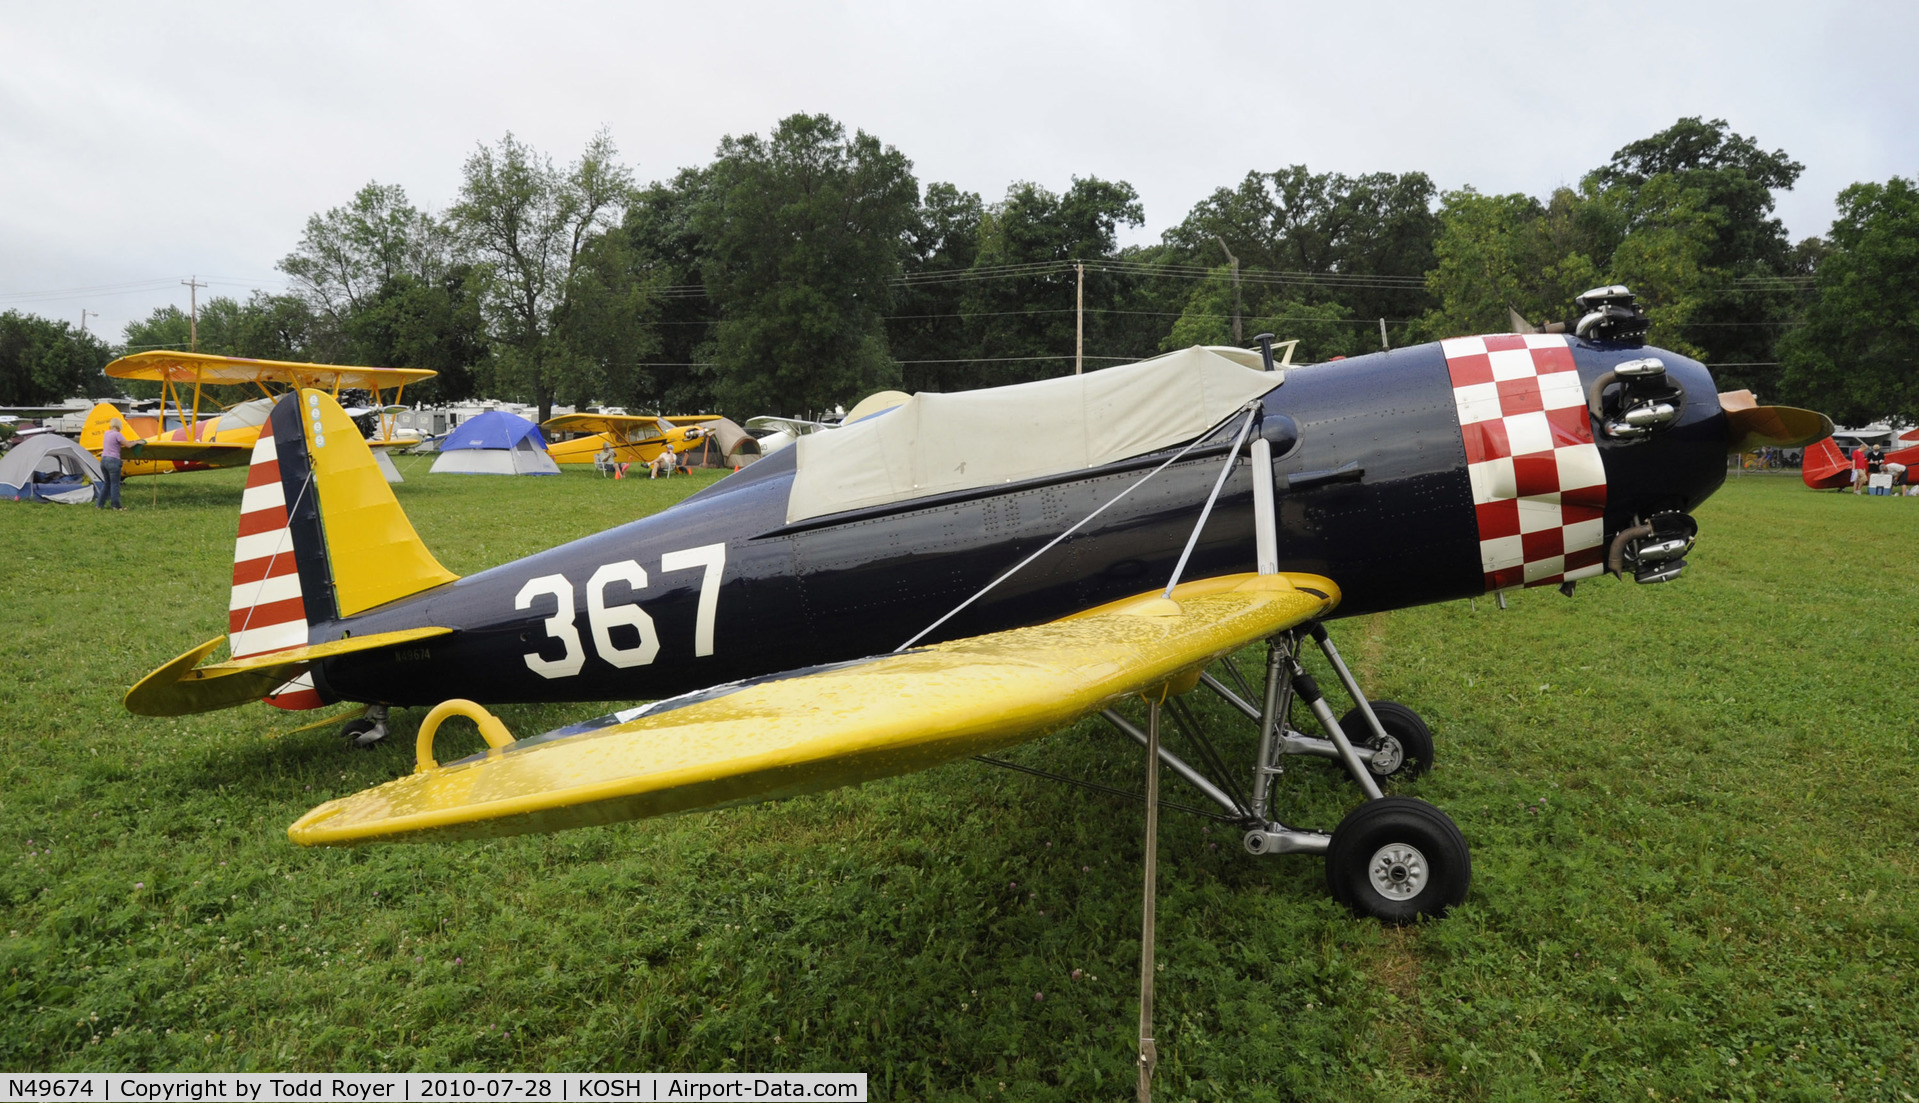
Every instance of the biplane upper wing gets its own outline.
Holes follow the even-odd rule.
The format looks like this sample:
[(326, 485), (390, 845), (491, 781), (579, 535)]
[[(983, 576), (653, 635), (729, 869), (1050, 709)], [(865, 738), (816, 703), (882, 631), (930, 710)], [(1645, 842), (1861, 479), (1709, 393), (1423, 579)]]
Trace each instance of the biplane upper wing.
[(1035, 627), (988, 634), (903, 652), (724, 686), (514, 742), (494, 718), (472, 705), (493, 750), (442, 766), (432, 760), (433, 718), (421, 727), (416, 773), (315, 808), (288, 830), (301, 845), (348, 845), (372, 841), (464, 838), (548, 831), (787, 797), (917, 770), (1045, 735), (1131, 694), (1188, 688), (1205, 662), (1325, 614), (1338, 602), (1338, 588), (1318, 575), (1230, 575), (1181, 586), (1170, 601), (1155, 593)]
[(347, 389), (386, 390), (433, 378), (437, 373), (429, 370), (335, 365), (282, 361), (154, 349), (119, 358), (108, 365), (104, 373), (115, 378), (160, 381), (177, 384), (236, 385), (271, 382), (336, 391)]

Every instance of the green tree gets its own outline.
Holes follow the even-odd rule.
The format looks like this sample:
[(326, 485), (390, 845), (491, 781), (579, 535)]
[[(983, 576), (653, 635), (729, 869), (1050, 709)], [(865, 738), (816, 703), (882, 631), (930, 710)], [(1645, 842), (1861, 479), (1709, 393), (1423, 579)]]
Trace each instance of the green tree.
[(800, 114), (780, 120), (769, 136), (726, 137), (705, 179), (693, 226), (701, 241), (703, 278), (716, 321), (710, 346), (714, 395), (721, 409), (740, 414), (817, 412), (899, 384), (898, 367), (889, 354), (884, 321), (892, 305), (919, 193), (908, 159), (863, 131), (850, 136), (828, 116)]
[(970, 354), (973, 340), (964, 312), (970, 271), (977, 262), (985, 208), (978, 193), (964, 192), (951, 183), (929, 184), (909, 232), (909, 245), (904, 264), (904, 282), (888, 327), (890, 348), (902, 362), (903, 385), (911, 390), (947, 391), (960, 388), (974, 365), (956, 362)]
[(1433, 210), (1435, 187), (1425, 173), (1375, 173), (1352, 177), (1336, 173), (1312, 173), (1302, 164), (1270, 172), (1250, 172), (1235, 189), (1219, 188), (1162, 237), (1175, 252), (1165, 259), (1210, 267), (1227, 258), (1221, 242), (1239, 259), (1243, 280), (1290, 281), (1286, 295), (1294, 303), (1342, 303), (1357, 319), (1387, 318), (1396, 321), (1418, 317), (1432, 305), (1423, 277), (1434, 265), (1434, 243), (1439, 224)]
[(1732, 132), (1727, 121), (1686, 117), (1661, 132), (1622, 147), (1607, 164), (1588, 175), (1583, 187), (1590, 195), (1614, 197), (1628, 216), (1627, 235), (1681, 213), (1681, 204), (1711, 229), (1701, 242), (1693, 229), (1680, 232), (1700, 271), (1697, 280), (1678, 294), (1692, 300), (1677, 323), (1680, 337), (1666, 339), (1685, 346), (1715, 365), (1722, 385), (1758, 385), (1771, 379), (1771, 371), (1738, 365), (1774, 363), (1776, 340), (1795, 319), (1801, 305), (1792, 286), (1779, 280), (1800, 270), (1783, 224), (1773, 216), (1775, 191), (1792, 189), (1804, 167), (1780, 150), (1765, 151), (1752, 139)]
[(475, 396), (480, 381), (476, 370), (487, 358), (487, 335), (480, 307), (480, 283), (471, 264), (452, 263), (434, 280), (403, 273), (391, 277), (343, 318), (340, 330), (341, 350), (334, 359), (340, 362), (436, 371), (435, 378), (408, 388), (404, 396), (409, 401), (457, 400)]
[(403, 187), (369, 182), (345, 205), (310, 217), (296, 249), (278, 263), (279, 269), (293, 278), (303, 298), (339, 328), (401, 276), (432, 285), (449, 263), (451, 236), (446, 226), (409, 204)]
[(1919, 420), (1919, 184), (1897, 176), (1884, 183), (1857, 183), (1842, 191), (1804, 324), (1782, 340), (1781, 399), (1820, 409), (1845, 424), (1862, 424), (1881, 419)]
[(1484, 195), (1469, 187), (1443, 195), (1434, 247), (1434, 263), (1425, 280), (1437, 303), (1418, 329), (1422, 338), (1439, 338), (1468, 333), (1503, 332), (1509, 328), (1509, 309), (1534, 322), (1562, 317), (1576, 295), (1600, 282), (1600, 266), (1593, 254), (1609, 260), (1618, 235), (1605, 233), (1608, 220), (1586, 198), (1566, 188), (1556, 191), (1549, 205), (1522, 194)]
[[(316, 320), (305, 300), (294, 295), (272, 295), (256, 291), (245, 302), (226, 296), (216, 296), (201, 304), (197, 324), (198, 350), (212, 354), (310, 362), (314, 359), (311, 348)], [(147, 318), (129, 323), (123, 332), (126, 351), (134, 352), (156, 349), (189, 349), (195, 327), (187, 313), (172, 305), (156, 308)]]
[(609, 396), (610, 400), (664, 414), (714, 411), (718, 408), (713, 391), (716, 369), (702, 360), (711, 352), (715, 313), (703, 283), (703, 246), (694, 221), (705, 195), (707, 175), (705, 169), (683, 169), (669, 182), (649, 184), (627, 210), (621, 231), (634, 272), (644, 275), (652, 290), (650, 316), (655, 330), (651, 361), (632, 370), (632, 396)]
[(1100, 264), (1101, 260), (1121, 260), (1117, 242), (1118, 227), (1141, 225), (1144, 213), (1135, 190), (1128, 182), (1076, 177), (1062, 194), (1028, 181), (1011, 184), (1004, 199), (986, 208), (979, 222), (977, 245), (959, 306), (966, 319), (965, 351), (955, 354), (979, 358), (975, 363), (945, 366), (939, 379), (948, 387), (975, 387), (1016, 383), (1069, 372), (1076, 341), (1075, 320), (1078, 275), (1071, 262), (1088, 262), (1085, 285), (1087, 367), (1091, 369), (1151, 353), (1151, 344), (1142, 349), (1116, 339), (1118, 309), (1139, 278), (1130, 268)]
[(576, 406), (594, 402), (632, 407), (653, 407), (665, 414), (658, 385), (660, 375), (643, 365), (660, 351), (655, 301), (666, 276), (650, 268), (622, 233), (606, 233), (592, 238), (576, 263), (573, 287), (564, 308), (555, 315), (554, 335), (577, 359), (567, 396)]
[[(1308, 303), (1287, 297), (1281, 288), (1254, 284), (1250, 289), (1243, 288), (1239, 304), (1243, 316), (1241, 347), (1249, 346), (1255, 334), (1270, 331), (1281, 341), (1298, 339), (1293, 363), (1306, 363), (1377, 350), (1370, 319), (1355, 327), (1350, 309), (1336, 302)], [(1229, 269), (1221, 267), (1191, 289), (1182, 312), (1158, 346), (1166, 352), (1198, 345), (1234, 345), (1231, 320), (1236, 303)]]
[(116, 393), (115, 384), (100, 371), (113, 357), (108, 346), (95, 335), (78, 331), (67, 323), (9, 310), (0, 314), (0, 405), (25, 406), (55, 403), (70, 397), (96, 397)]
[(1469, 188), (1443, 196), (1428, 288), (1438, 301), (1419, 328), (1423, 337), (1506, 329), (1508, 307), (1534, 322), (1566, 317), (1573, 296), (1590, 287), (1619, 282), (1632, 288), (1653, 319), (1650, 342), (1710, 361), (1723, 387), (1753, 386), (1767, 377), (1776, 335), (1792, 320), (1797, 307), (1792, 284), (1779, 278), (1805, 271), (1818, 251), (1814, 242), (1792, 248), (1779, 221), (1771, 217), (1774, 189), (1791, 187), (1802, 167), (1777, 151), (1768, 153), (1718, 120), (1689, 119), (1617, 151), (1608, 164), (1588, 174), (1577, 189), (1560, 188), (1544, 203), (1523, 195), (1484, 196)]
[(565, 316), (576, 285), (576, 265), (592, 239), (617, 223), (633, 192), (631, 172), (617, 162), (617, 149), (604, 130), (590, 141), (578, 160), (564, 170), (509, 133), (493, 148), (481, 147), (466, 161), (460, 199), (448, 213), (466, 249), (481, 264), (482, 304), (493, 347), (492, 382), (496, 388), (532, 399), (544, 422), (561, 388), (581, 389), (591, 358), (555, 335), (556, 321)]
[(1510, 310), (1535, 323), (1565, 318), (1575, 296), (1597, 284), (1622, 283), (1633, 289), (1653, 320), (1649, 342), (1692, 356), (1705, 355), (1692, 339), (1700, 330), (1694, 326), (1715, 277), (1705, 264), (1723, 220), (1719, 213), (1706, 208), (1702, 190), (1683, 186), (1675, 176), (1659, 175), (1632, 189), (1600, 190), (1590, 178), (1579, 190), (1557, 189), (1547, 204), (1523, 195), (1485, 196), (1468, 187), (1443, 197), (1434, 266), (1426, 280), (1438, 303), (1419, 328), (1427, 338), (1507, 330)]

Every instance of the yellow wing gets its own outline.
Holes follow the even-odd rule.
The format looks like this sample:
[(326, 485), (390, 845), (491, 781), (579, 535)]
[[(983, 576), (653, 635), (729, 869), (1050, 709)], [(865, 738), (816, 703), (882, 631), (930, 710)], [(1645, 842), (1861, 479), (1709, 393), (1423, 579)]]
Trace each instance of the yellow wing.
[(542, 432), (597, 433), (611, 433), (623, 436), (634, 443), (646, 438), (662, 435), (676, 428), (683, 428), (720, 420), (720, 415), (693, 415), (666, 417), (643, 415), (620, 415), (580, 413), (553, 416), (541, 424)]
[(437, 374), (431, 370), (332, 365), (236, 357), (165, 350), (156, 350), (123, 356), (105, 367), (108, 377), (168, 382), (182, 384), (235, 385), (272, 382), (326, 390), (347, 389), (385, 390), (432, 378)]
[(301, 845), (346, 845), (386, 839), (450, 839), (549, 831), (792, 796), (917, 770), (1045, 735), (1126, 696), (1189, 680), (1205, 662), (1329, 612), (1339, 594), (1331, 581), (1312, 575), (1245, 576), (1206, 580), (1180, 588), (1172, 602), (1151, 594), (1056, 622), (705, 691), (606, 720), (514, 742), (482, 711), (493, 751), (440, 767), (424, 744), (415, 774), (317, 807), (290, 827), (289, 835)]
[(127, 458), (152, 462), (194, 462), (217, 468), (244, 465), (250, 462), (254, 446), (253, 442), (221, 441), (216, 440), (192, 441), (145, 440), (130, 443), (126, 450)]

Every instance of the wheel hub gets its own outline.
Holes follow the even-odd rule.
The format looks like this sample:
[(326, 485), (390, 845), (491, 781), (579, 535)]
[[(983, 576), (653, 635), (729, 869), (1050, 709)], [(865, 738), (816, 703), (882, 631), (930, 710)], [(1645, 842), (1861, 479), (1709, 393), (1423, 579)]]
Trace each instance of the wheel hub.
[(1408, 900), (1420, 895), (1429, 880), (1429, 870), (1424, 856), (1417, 848), (1401, 843), (1394, 843), (1380, 848), (1373, 856), (1368, 867), (1371, 883), (1381, 895), (1392, 900)]
[(1398, 739), (1388, 735), (1382, 738), (1376, 738), (1369, 746), (1374, 755), (1367, 765), (1373, 774), (1382, 776), (1389, 775), (1398, 770), (1404, 761), (1404, 748)]

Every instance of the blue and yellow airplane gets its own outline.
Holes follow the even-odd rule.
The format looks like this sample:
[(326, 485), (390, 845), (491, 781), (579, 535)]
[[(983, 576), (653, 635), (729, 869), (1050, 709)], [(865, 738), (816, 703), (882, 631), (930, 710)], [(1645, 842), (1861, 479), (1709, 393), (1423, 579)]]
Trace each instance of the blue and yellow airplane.
[[(1644, 344), (1645, 316), (1622, 288), (1590, 292), (1569, 332), (1467, 337), (1282, 371), (1262, 352), (1200, 347), (1101, 372), (968, 393), (919, 395), (834, 432), (813, 434), (659, 514), (464, 578), (445, 569), (417, 536), (342, 410), (318, 388), (280, 397), (254, 447), (237, 539), (228, 631), (159, 668), (126, 696), (132, 712), (165, 716), (266, 700), (287, 707), (364, 702), (353, 736), (377, 739), (389, 708), (426, 707), (413, 775), (315, 809), (290, 829), (302, 845), (541, 832), (805, 793), (995, 751), (1098, 713), (1155, 747), (1160, 704), (1183, 717), (1179, 694), (1202, 685), (1257, 724), (1258, 750), (1242, 785), (1206, 750), (1191, 764), (1161, 746), (1157, 756), (1237, 827), (1251, 853), (1321, 852), (1334, 894), (1357, 911), (1395, 921), (1441, 913), (1463, 898), (1471, 869), (1463, 837), (1438, 808), (1379, 790), (1378, 779), (1427, 767), (1432, 737), (1411, 709), (1366, 699), (1326, 633), (1331, 619), (1540, 585), (1563, 589), (1608, 574), (1650, 583), (1676, 577), (1697, 534), (1691, 512), (1725, 480), (1727, 449), (1814, 439), (1830, 427), (1821, 415), (1775, 407), (1724, 408), (1702, 363)], [(1300, 752), (1339, 760), (1370, 797), (1330, 833), (1287, 826), (1274, 812), (1272, 782), (1281, 756)], [(483, 706), (504, 701), (656, 701), (552, 732), (515, 739)], [(474, 718), (490, 749), (443, 765), (432, 750), (442, 720)], [(1208, 673), (1210, 661), (1264, 640), (1265, 682)], [(1355, 703), (1341, 719), (1301, 661), (1314, 643)], [(1110, 711), (1134, 694), (1154, 701), (1148, 732)], [(1311, 710), (1325, 735), (1308, 736), (1288, 726), (1295, 702)], [(225, 639), (230, 658), (204, 663)]]

